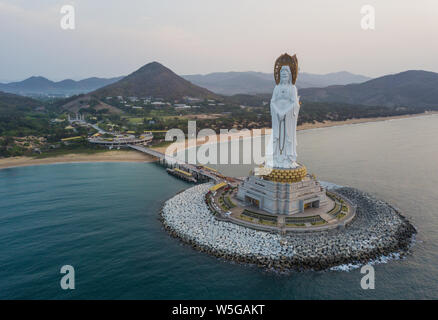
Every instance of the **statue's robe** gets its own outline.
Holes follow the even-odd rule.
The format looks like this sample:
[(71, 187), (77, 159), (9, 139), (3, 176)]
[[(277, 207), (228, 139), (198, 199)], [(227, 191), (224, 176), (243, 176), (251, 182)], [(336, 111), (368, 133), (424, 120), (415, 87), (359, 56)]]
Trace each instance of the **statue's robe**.
[(273, 168), (294, 168), (298, 166), (296, 162), (297, 158), (297, 154), (296, 150), (297, 144), (296, 131), (297, 121), (300, 105), (296, 87), (289, 82), (285, 84), (281, 83), (275, 86), (270, 106), (272, 121), (272, 131), (266, 155), (266, 166)]

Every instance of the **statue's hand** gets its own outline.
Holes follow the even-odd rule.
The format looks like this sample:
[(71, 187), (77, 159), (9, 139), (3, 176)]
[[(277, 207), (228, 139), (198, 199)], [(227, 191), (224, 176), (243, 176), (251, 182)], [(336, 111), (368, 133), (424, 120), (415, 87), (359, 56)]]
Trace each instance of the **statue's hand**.
[(298, 101), (294, 103), (294, 108), (293, 113), (295, 117), (297, 117), (300, 109), (300, 105), (299, 101)]
[(294, 85), (292, 85), (292, 101), (297, 102), (298, 102), (299, 98), (298, 96), (297, 87)]
[(273, 105), (275, 105), (275, 109), (278, 114), (282, 117), (293, 108), (293, 103), (291, 103), (291, 101), (287, 99), (280, 99), (282, 100), (277, 100), (277, 102)]
[(279, 120), (279, 121), (283, 119), (284, 118), (286, 114), (290, 109), (289, 108), (287, 109), (280, 109), (278, 113), (277, 112)]

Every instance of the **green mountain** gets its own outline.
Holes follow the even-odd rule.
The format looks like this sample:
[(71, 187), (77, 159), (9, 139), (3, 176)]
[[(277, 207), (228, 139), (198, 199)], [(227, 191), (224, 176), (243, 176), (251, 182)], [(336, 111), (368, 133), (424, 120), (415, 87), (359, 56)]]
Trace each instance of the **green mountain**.
[(0, 92), (0, 157), (6, 155), (10, 155), (6, 150), (4, 138), (7, 136), (17, 136), (36, 135), (47, 132), (49, 128), (48, 120), (45, 114), (35, 112), (35, 108), (42, 106), (40, 102), (30, 98), (8, 93)]
[(340, 86), (331, 86), (324, 88), (308, 88), (300, 90), (299, 94), (304, 101), (323, 102), (335, 102), (373, 106), (378, 106), (395, 107), (399, 106), (422, 107), (438, 107), (438, 73), (416, 70), (411, 70), (400, 73), (381, 77), (359, 84), (352, 84)]
[(120, 80), (114, 83), (99, 89), (90, 94), (99, 98), (110, 96), (131, 96), (144, 97), (151, 96), (157, 98), (162, 98), (168, 100), (180, 99), (185, 96), (200, 98), (210, 98), (215, 99), (220, 97), (206, 89), (193, 84), (179, 76), (169, 69), (157, 62), (152, 62), (144, 66)]

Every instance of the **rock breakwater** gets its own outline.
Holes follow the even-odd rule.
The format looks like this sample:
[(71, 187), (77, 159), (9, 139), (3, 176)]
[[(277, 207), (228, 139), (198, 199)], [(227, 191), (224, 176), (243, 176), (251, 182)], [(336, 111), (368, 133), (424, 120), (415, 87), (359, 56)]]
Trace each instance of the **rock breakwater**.
[(194, 248), (220, 258), (242, 263), (255, 264), (262, 267), (281, 271), (290, 270), (322, 270), (341, 265), (355, 263), (360, 264), (395, 253), (405, 255), (409, 248), (412, 237), (416, 232), (415, 228), (392, 206), (365, 193), (352, 188), (337, 188), (336, 191), (357, 206), (356, 217), (347, 227), (337, 229), (307, 233), (294, 233), (283, 235), (256, 230), (240, 226), (230, 222), (217, 220), (210, 211), (205, 202), (204, 198), (211, 184), (201, 184), (193, 187), (166, 201), (161, 212), (162, 221), (165, 228), (171, 235), (180, 239)]

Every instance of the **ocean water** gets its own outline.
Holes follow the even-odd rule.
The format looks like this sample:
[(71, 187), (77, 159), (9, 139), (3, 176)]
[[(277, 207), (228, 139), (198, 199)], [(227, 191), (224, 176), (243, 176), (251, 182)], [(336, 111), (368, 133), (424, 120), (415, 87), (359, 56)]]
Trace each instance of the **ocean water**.
[[(359, 268), (339, 268), (330, 271), (281, 274), (219, 260), (194, 250), (168, 235), (162, 227), (158, 215), (162, 202), (191, 185), (167, 175), (163, 169), (154, 163), (81, 163), (35, 166), (0, 170), (0, 299), (261, 299), (438, 299), (438, 115), (413, 118), (311, 130), (299, 132), (299, 160), (322, 180), (361, 189), (389, 202), (400, 209), (419, 230), (411, 255), (404, 259), (385, 259), (375, 266), (375, 290), (362, 290), (360, 284), (362, 276)], [(60, 267), (67, 264), (75, 267), (76, 290), (65, 291), (60, 288)]]

